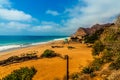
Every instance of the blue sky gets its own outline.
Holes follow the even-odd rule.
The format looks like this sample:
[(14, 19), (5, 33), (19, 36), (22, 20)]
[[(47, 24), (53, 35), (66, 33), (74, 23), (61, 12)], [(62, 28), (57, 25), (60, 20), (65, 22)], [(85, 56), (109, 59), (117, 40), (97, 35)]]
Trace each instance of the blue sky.
[(0, 0), (0, 35), (70, 35), (76, 31), (79, 27), (89, 27), (94, 24), (98, 23), (102, 23), (113, 22), (118, 14), (120, 14), (120, 4), (119, 6), (120, 0), (78, 0)]

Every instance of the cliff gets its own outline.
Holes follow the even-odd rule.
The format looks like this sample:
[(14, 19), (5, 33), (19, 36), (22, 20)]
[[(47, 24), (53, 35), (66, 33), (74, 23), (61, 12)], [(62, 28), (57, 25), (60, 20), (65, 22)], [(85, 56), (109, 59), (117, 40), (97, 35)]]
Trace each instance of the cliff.
[(84, 28), (80, 27), (71, 37), (76, 37), (80, 36), (84, 37), (86, 35), (90, 35), (96, 32), (96, 31), (106, 27), (109, 27), (115, 24), (113, 23), (109, 23), (105, 24), (96, 24), (89, 28)]
[[(76, 75), (79, 77), (77, 79), (75, 78), (77, 80), (85, 80), (83, 79), (92, 80), (120, 80), (120, 17), (118, 17), (114, 24), (112, 23), (111, 23), (100, 25), (99, 24), (95, 25), (88, 29), (87, 30), (89, 30), (88, 33), (86, 33), (90, 36), (88, 36), (84, 39), (88, 41), (85, 43), (92, 43), (92, 52), (93, 58), (94, 58), (92, 62), (89, 62), (91, 63), (87, 65), (89, 66), (84, 67), (80, 73)], [(85, 31), (87, 32), (86, 30)]]

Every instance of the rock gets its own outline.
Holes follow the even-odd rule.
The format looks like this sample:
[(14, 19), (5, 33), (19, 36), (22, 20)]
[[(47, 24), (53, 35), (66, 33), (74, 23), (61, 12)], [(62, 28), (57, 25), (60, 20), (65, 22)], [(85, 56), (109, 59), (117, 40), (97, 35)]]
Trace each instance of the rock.
[(71, 37), (73, 38), (74, 36), (74, 38), (77, 37), (78, 39), (82, 39), (85, 35), (90, 35), (96, 32), (96, 31), (101, 29), (102, 28), (109, 27), (115, 24), (113, 23), (108, 23), (106, 24), (96, 24), (94, 25), (90, 28), (84, 28), (80, 27)]

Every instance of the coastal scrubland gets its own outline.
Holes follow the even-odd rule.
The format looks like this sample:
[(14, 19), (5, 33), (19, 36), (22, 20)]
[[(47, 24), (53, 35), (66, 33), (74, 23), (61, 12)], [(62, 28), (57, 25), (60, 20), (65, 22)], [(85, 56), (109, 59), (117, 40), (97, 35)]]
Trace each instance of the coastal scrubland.
[[(37, 80), (66, 80), (66, 62), (65, 55), (69, 55), (69, 79), (72, 80), (120, 80), (120, 32), (120, 15), (115, 22), (101, 25), (98, 24), (93, 26), (92, 28), (81, 28), (71, 37), (71, 41), (64, 45), (62, 40), (34, 46), (6, 52), (2, 52), (0, 56), (0, 79), (5, 79), (5, 77), (9, 77), (11, 74), (15, 74), (14, 72), (18, 70), (18, 71), (22, 69), (24, 70), (24, 68), (29, 71), (33, 70), (36, 72), (28, 79)], [(30, 68), (30, 67), (34, 67), (35, 68)]]
[(88, 43), (92, 43), (92, 51), (93, 61), (88, 65), (82, 69), (83, 70), (75, 75), (75, 77), (73, 73), (72, 77), (73, 75), (74, 77), (71, 78), (74, 80), (120, 80), (120, 72), (119, 74), (120, 68), (120, 43), (119, 45), (120, 41), (120, 17), (119, 15), (117, 19), (114, 23), (114, 24), (108, 27), (108, 26), (95, 31), (94, 33), (86, 36), (85, 37), (83, 40), (88, 44)]

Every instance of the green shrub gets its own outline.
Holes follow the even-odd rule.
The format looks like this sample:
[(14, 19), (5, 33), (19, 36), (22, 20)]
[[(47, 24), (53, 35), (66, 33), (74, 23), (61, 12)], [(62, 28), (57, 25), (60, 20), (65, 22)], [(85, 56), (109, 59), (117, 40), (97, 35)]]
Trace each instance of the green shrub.
[(37, 72), (35, 68), (33, 67), (29, 68), (27, 67), (23, 67), (17, 70), (15, 70), (10, 74), (3, 78), (1, 79), (4, 80), (32, 80), (32, 78), (35, 74)]
[(103, 33), (104, 29), (99, 29), (101, 30), (97, 30), (96, 32), (91, 35), (86, 35), (84, 38), (85, 43), (93, 43), (101, 37), (99, 36)]
[(43, 57), (48, 58), (55, 57), (59, 55), (57, 54), (52, 50), (46, 49), (48, 50), (45, 50), (41, 56), (43, 59)]
[(99, 70), (103, 64), (104, 64), (102, 59), (100, 58), (95, 58), (92, 63), (91, 65), (94, 69), (95, 70)]
[(78, 80), (78, 79), (80, 75), (79, 73), (74, 73), (70, 75), (70, 79), (73, 80)]
[(6, 65), (11, 64), (16, 62), (21, 58), (17, 56), (12, 56), (7, 59), (3, 60), (0, 61), (0, 65)]
[(115, 69), (116, 70), (120, 69), (120, 57), (118, 57), (115, 61), (110, 64), (109, 67), (111, 69)]
[(100, 54), (100, 52), (102, 52), (104, 48), (104, 46), (101, 41), (96, 41), (93, 46), (92, 55), (95, 56)]
[(107, 63), (113, 61), (112, 57), (114, 56), (112, 52), (109, 50), (105, 49), (103, 52), (103, 53), (102, 57), (101, 57), (104, 63)]
[(90, 74), (94, 72), (94, 68), (89, 66), (88, 67), (84, 67), (82, 70), (82, 73), (86, 74)]
[(117, 38), (116, 34), (113, 34), (109, 35), (104, 39), (109, 42), (116, 41), (117, 39)]
[(18, 63), (16, 62), (21, 62), (34, 59), (38, 59), (37, 55), (35, 54), (37, 53), (26, 53), (28, 54), (23, 54), (20, 56), (12, 56), (4, 60), (2, 60), (0, 61), (0, 65), (4, 66), (9, 64)]
[(74, 49), (76, 47), (70, 46), (66, 47), (69, 49)]
[(114, 28), (111, 28), (111, 27), (105, 30), (104, 34), (106, 34), (103, 38), (105, 42), (116, 42), (120, 40), (120, 27), (116, 26), (117, 28), (118, 29)]
[(17, 56), (12, 56), (8, 58), (7, 61), (12, 61), (10, 62), (14, 61), (19, 60), (19, 57)]

